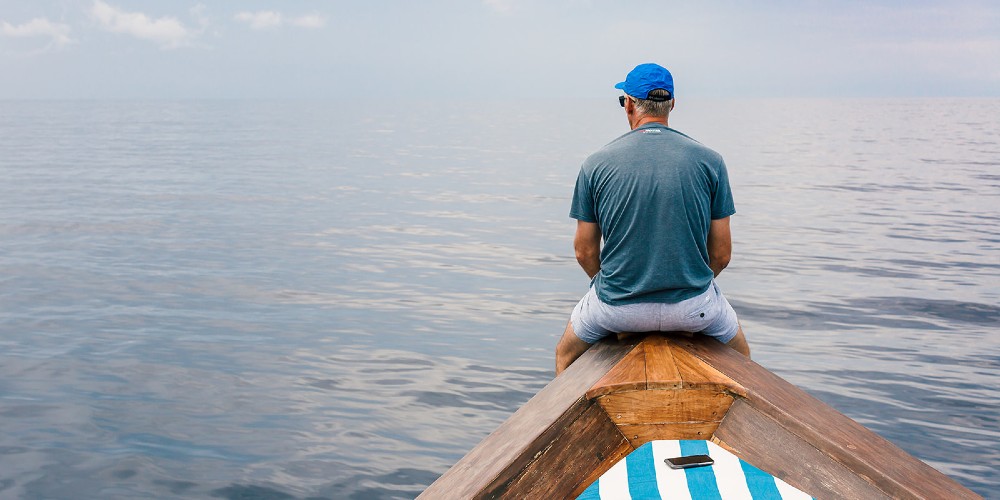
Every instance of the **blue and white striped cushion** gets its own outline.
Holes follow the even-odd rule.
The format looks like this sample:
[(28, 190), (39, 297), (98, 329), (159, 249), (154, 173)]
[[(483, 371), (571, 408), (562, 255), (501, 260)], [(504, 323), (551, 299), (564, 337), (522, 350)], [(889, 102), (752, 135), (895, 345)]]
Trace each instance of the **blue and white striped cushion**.
[[(808, 495), (742, 460), (712, 442), (692, 440), (670, 441), (665, 440), (646, 443), (613, 466), (577, 498), (591, 500), (689, 499), (693, 500), (714, 499), (726, 500), (737, 499), (755, 500), (770, 499), (812, 499)], [(709, 454), (716, 462), (711, 466), (674, 470), (664, 463), (665, 458)]]

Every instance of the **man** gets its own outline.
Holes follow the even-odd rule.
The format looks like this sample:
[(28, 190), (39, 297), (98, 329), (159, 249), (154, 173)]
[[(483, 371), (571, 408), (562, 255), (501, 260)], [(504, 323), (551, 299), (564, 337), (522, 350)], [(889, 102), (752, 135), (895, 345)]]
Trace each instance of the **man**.
[(660, 65), (650, 63), (637, 66), (616, 87), (626, 94), (618, 99), (624, 108), (631, 130), (585, 160), (577, 181), (569, 216), (578, 220), (574, 243), (577, 261), (592, 280), (590, 290), (576, 306), (556, 349), (556, 373), (560, 373), (598, 340), (610, 334), (653, 331), (686, 331), (709, 335), (749, 356), (749, 347), (732, 308), (713, 280), (728, 265), (731, 254), (730, 217), (735, 211), (726, 168), (720, 155), (667, 125), (669, 114), (675, 104), (672, 74)]

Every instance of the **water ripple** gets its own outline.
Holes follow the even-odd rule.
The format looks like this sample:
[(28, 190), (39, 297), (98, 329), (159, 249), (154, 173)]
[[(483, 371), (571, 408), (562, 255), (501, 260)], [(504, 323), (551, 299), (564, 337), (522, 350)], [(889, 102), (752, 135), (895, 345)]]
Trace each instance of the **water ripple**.
[[(371, 104), (267, 102), (0, 102), (0, 400), (0, 497), (21, 498), (411, 498), (552, 378), (552, 347), (588, 283), (572, 255), (573, 222), (565, 216), (579, 165), (588, 154), (623, 131), (620, 118), (602, 102), (576, 102), (554, 117), (545, 108), (478, 102), (474, 117), (449, 103), (417, 103), (372, 114)], [(1000, 250), (999, 100), (703, 100), (691, 99), (671, 117), (683, 131), (724, 153), (735, 190), (734, 260), (719, 281), (736, 308), (758, 361), (986, 496), (1000, 488), (1000, 363), (998, 270)]]

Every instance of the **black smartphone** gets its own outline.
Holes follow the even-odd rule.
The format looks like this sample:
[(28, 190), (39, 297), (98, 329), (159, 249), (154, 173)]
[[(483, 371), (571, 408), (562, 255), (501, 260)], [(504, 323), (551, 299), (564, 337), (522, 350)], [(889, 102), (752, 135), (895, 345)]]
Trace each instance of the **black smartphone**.
[(714, 460), (709, 455), (694, 455), (690, 456), (668, 458), (663, 461), (672, 469), (681, 469), (695, 467), (708, 466), (713, 464)]

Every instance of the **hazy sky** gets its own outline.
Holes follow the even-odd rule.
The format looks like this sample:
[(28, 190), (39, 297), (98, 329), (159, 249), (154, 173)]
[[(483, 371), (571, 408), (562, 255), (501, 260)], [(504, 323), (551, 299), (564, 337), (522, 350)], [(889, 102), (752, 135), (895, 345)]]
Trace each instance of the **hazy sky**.
[(207, 98), (232, 97), (348, 99), (370, 97), (434, 99), (446, 96), (497, 98), (605, 96), (616, 92), (611, 86), (637, 63), (656, 61), (673, 71), (679, 95), (723, 97), (868, 96), (1000, 96), (1000, 2), (994, 0), (744, 1), (680, 1), (490, 0), (284, 1), (86, 0), (0, 0), (0, 98)]

